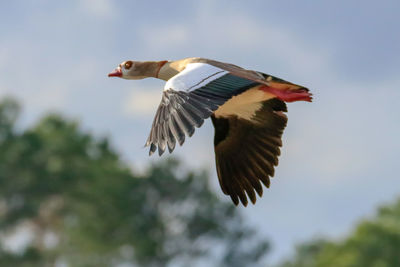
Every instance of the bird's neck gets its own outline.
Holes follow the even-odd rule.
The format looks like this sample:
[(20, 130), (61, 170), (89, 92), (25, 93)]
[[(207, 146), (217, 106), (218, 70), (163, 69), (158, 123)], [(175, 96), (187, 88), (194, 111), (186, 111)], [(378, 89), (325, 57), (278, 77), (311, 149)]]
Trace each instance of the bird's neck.
[(201, 58), (187, 58), (183, 59), (174, 61), (160, 61), (157, 63), (162, 65), (161, 66), (158, 71), (158, 73), (156, 77), (157, 78), (167, 81), (168, 80), (185, 69), (185, 68), (188, 64), (196, 62), (200, 62)]
[(166, 81), (168, 80), (180, 72), (174, 65), (174, 62), (172, 61), (160, 61), (159, 64), (161, 65), (156, 76), (156, 78), (161, 79)]

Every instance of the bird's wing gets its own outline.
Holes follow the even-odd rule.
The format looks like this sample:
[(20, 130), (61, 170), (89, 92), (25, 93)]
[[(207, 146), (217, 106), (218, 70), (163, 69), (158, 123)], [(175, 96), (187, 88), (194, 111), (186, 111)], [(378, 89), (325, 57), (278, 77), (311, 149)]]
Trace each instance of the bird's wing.
[(146, 145), (150, 147), (149, 155), (155, 152), (158, 146), (159, 155), (162, 155), (166, 148), (171, 152), (175, 149), (176, 140), (182, 146), (186, 135), (192, 136), (196, 127), (200, 127), (206, 118), (210, 117), (211, 114), (233, 96), (237, 95), (252, 87), (256, 86), (258, 83), (254, 81), (234, 75), (228, 71), (206, 63), (189, 63), (183, 71), (168, 80), (165, 86), (161, 102), (157, 110)]
[(310, 90), (300, 85), (294, 84), (292, 83), (274, 76), (257, 71), (250, 70), (244, 69), (238, 66), (228, 63), (221, 62), (213, 60), (201, 58), (198, 58), (194, 61), (203, 62), (209, 64), (227, 71), (236, 76), (255, 81), (256, 82), (262, 85), (265, 85), (272, 88), (283, 91), (285, 90), (289, 90), (293, 91), (300, 90), (307, 92)]
[(287, 112), (286, 103), (276, 98), (262, 102), (262, 108), (257, 111), (251, 120), (242, 119), (236, 116), (232, 116), (227, 118), (217, 118), (212, 115), (212, 119), (215, 129), (215, 136), (214, 140), (216, 159), (217, 172), (222, 190), (225, 194), (230, 195), (233, 202), (237, 205), (241, 201), (244, 206), (248, 204), (247, 197), (255, 204), (256, 198), (256, 191), (260, 197), (263, 191), (260, 181), (268, 188), (271, 181), (268, 179), (274, 175), (274, 168), (278, 163), (278, 157), (280, 153), (280, 148), (282, 144), (281, 139), (282, 134), (287, 122), (287, 117), (283, 112)]

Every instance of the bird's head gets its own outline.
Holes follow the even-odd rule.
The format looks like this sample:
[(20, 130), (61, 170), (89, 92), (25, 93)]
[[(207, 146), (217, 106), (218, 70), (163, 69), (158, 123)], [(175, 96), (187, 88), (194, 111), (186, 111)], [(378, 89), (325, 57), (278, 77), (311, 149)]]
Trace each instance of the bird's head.
[(163, 64), (160, 64), (160, 62), (154, 61), (144, 61), (146, 62), (128, 60), (121, 63), (115, 70), (108, 74), (108, 77), (118, 77), (126, 79), (131, 79), (136, 80), (145, 78), (150, 77), (157, 77), (159, 71)]

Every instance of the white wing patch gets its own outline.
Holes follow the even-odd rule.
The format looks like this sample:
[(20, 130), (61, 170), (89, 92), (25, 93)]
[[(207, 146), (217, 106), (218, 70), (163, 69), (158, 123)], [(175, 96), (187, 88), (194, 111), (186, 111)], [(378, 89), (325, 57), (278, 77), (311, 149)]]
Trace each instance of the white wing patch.
[(205, 63), (189, 63), (183, 71), (169, 79), (165, 85), (164, 91), (171, 89), (178, 91), (184, 91), (189, 92), (204, 86), (228, 73), (228, 71), (222, 69)]

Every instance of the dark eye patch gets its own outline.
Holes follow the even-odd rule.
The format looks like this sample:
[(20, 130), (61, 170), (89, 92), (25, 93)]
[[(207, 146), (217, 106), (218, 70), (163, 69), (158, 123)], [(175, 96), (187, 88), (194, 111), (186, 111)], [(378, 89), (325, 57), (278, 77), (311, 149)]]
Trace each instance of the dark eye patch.
[(124, 65), (125, 69), (130, 69), (133, 63), (132, 61), (127, 61), (127, 63), (126, 61)]

